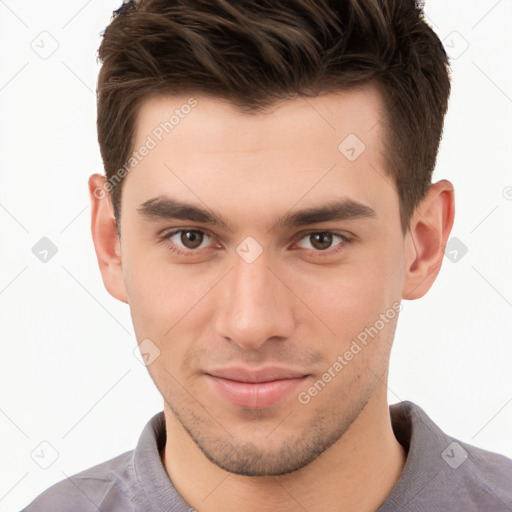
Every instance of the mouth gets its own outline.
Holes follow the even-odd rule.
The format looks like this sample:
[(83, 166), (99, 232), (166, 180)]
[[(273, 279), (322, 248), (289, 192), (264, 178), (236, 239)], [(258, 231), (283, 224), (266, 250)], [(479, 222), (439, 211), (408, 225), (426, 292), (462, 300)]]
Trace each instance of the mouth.
[(298, 371), (274, 367), (269, 367), (253, 371), (241, 368), (230, 368), (214, 370), (204, 374), (215, 393), (235, 406), (254, 409), (261, 409), (273, 406), (287, 396), (301, 384), (309, 375)]

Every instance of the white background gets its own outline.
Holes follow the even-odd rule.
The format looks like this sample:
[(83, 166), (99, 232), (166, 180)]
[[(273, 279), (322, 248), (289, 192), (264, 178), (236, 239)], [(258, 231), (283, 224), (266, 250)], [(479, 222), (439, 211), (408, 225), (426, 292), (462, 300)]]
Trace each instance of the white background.
[[(87, 177), (103, 170), (96, 135), (95, 87), (98, 69), (96, 54), (102, 32), (119, 0), (21, 1), (0, 0), (0, 217), (2, 241), (0, 276), (1, 346), (0, 369), (0, 511), (19, 510), (50, 485), (84, 469), (134, 448), (145, 422), (164, 405), (145, 368), (132, 354), (136, 344), (127, 305), (114, 301), (102, 284), (90, 234), (90, 213)], [(445, 257), (440, 276), (427, 296), (417, 301), (404, 301), (392, 355), (389, 384), (389, 403), (407, 399), (418, 403), (445, 432), (471, 444), (512, 457), (512, 264), (512, 65), (512, 1), (427, 0), (426, 15), (452, 56), (453, 90), (434, 179), (448, 178), (456, 188), (456, 221), (452, 232), (469, 250), (455, 263)], [(45, 235), (59, 248), (57, 254), (46, 264), (36, 259), (31, 248)], [(39, 443), (48, 442), (58, 453), (58, 460), (46, 471), (30, 457), (34, 450), (51, 458), (52, 449)], [(34, 50), (44, 37), (45, 52), (59, 45), (53, 54), (44, 60)]]

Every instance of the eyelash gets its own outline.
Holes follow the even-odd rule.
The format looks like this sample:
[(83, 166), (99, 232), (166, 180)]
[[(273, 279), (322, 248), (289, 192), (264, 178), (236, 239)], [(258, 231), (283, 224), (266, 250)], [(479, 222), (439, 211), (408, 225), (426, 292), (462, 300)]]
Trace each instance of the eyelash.
[[(199, 253), (201, 249), (194, 249), (184, 250), (177, 247), (171, 242), (170, 238), (178, 233), (191, 232), (200, 233), (213, 239), (216, 237), (208, 231), (201, 229), (188, 229), (180, 228), (167, 233), (162, 236), (162, 240), (172, 252), (181, 256), (192, 257)], [(342, 243), (338, 244), (334, 249), (330, 248), (323, 251), (319, 250), (315, 250), (303, 249), (307, 251), (312, 251), (321, 257), (326, 256), (332, 256), (345, 248), (345, 245), (352, 242), (352, 238), (344, 234), (328, 230), (312, 230), (302, 234), (298, 241), (300, 241), (313, 234), (323, 233), (330, 234), (341, 239)]]

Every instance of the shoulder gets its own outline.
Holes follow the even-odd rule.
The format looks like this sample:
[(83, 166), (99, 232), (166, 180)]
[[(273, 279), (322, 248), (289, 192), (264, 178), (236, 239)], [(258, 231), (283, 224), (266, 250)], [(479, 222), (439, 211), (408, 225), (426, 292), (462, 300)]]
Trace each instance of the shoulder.
[(129, 451), (114, 458), (99, 464), (59, 481), (47, 489), (33, 500), (22, 512), (45, 512), (49, 511), (56, 512), (84, 512), (113, 511), (122, 510), (127, 512), (131, 511), (128, 489), (135, 477), (133, 469), (133, 451)]
[(481, 497), (488, 499), (496, 504), (501, 502), (512, 508), (512, 459), (501, 454), (485, 450), (458, 440), (453, 440), (451, 444), (444, 452), (444, 459), (453, 460), (457, 457), (457, 461), (450, 466), (452, 470), (460, 470), (459, 477), (461, 486), (469, 493), (473, 495), (476, 502)]
[(487, 512), (498, 512), (512, 510), (512, 460), (500, 454), (479, 448), (451, 437), (447, 445), (441, 453), (442, 462), (437, 465), (430, 473), (429, 477), (433, 478), (426, 487), (422, 497), (422, 504), (436, 504), (444, 510), (458, 510), (462, 508), (468, 512), (475, 512), (483, 510)]
[(395, 436), (408, 452), (404, 470), (396, 486), (385, 505), (380, 511), (385, 512), (396, 510), (398, 504), (404, 508), (421, 510), (434, 508), (438, 510), (463, 510), (467, 512), (484, 510), (490, 512), (512, 510), (512, 459), (500, 454), (482, 449), (446, 434), (425, 412), (422, 408), (412, 402), (404, 401), (390, 407)]

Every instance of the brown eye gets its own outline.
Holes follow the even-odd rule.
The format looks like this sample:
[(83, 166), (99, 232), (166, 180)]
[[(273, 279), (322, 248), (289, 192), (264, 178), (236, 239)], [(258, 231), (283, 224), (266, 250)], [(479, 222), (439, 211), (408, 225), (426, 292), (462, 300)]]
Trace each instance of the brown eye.
[[(308, 249), (318, 253), (334, 248), (333, 250), (342, 248), (345, 244), (350, 242), (350, 240), (347, 236), (329, 231), (318, 231), (306, 233), (299, 242), (299, 246), (305, 249)], [(335, 244), (336, 239), (338, 239), (340, 243)], [(305, 240), (306, 245), (303, 244)]]
[(188, 249), (195, 249), (200, 246), (204, 238), (204, 234), (198, 231), (186, 230), (181, 231), (180, 242)]
[(180, 230), (175, 230), (165, 235), (165, 239), (173, 249), (180, 253), (193, 252), (200, 252), (195, 250), (201, 248), (205, 241), (212, 238), (209, 234), (200, 230), (184, 229), (178, 229)]
[(327, 232), (320, 232), (318, 233), (313, 233), (309, 235), (312, 246), (319, 250), (325, 250), (329, 248), (332, 244), (333, 238), (332, 234)]

